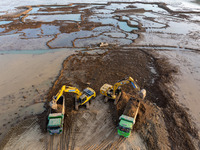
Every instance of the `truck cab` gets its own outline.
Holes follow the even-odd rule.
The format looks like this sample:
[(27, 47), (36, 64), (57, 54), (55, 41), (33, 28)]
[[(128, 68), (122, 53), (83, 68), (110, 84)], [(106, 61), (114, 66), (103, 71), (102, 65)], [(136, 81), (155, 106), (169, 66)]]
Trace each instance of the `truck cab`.
[(55, 134), (59, 134), (62, 133), (63, 129), (64, 120), (65, 108), (65, 99), (63, 95), (58, 99), (57, 104), (57, 108), (56, 110), (52, 109), (51, 110), (51, 111), (48, 117), (48, 121), (47, 130), (51, 135)]
[(64, 116), (62, 113), (56, 113), (52, 114), (49, 114), (48, 118), (49, 122), (47, 128), (47, 129), (51, 135), (55, 134), (59, 134), (62, 133), (63, 128), (63, 124)]
[(96, 92), (92, 89), (88, 87), (89, 88), (84, 89), (81, 96), (80, 96), (78, 100), (80, 106), (81, 105), (82, 105), (86, 103), (91, 100), (91, 99), (96, 97)]
[(125, 115), (121, 115), (119, 119), (120, 120), (118, 128), (118, 134), (121, 136), (123, 136), (127, 138), (130, 136), (131, 132), (132, 129), (134, 124), (135, 124), (135, 119), (131, 117)]

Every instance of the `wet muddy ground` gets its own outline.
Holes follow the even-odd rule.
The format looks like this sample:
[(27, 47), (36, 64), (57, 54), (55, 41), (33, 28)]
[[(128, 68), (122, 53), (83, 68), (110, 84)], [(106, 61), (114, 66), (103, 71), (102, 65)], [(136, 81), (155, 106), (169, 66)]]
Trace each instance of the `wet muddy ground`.
[[(117, 107), (111, 101), (106, 104), (103, 101), (103, 97), (98, 96), (92, 104), (90, 110), (85, 110), (84, 106), (78, 112), (74, 110), (73, 94), (65, 94), (66, 98), (66, 110), (64, 131), (62, 135), (58, 136), (50, 136), (46, 134), (46, 123), (49, 108), (47, 104), (45, 113), (38, 116), (38, 122), (45, 136), (41, 139), (40, 144), (47, 149), (135, 149), (139, 148), (144, 149), (176, 149), (191, 150), (200, 148), (199, 137), (198, 132), (187, 113), (182, 107), (178, 105), (174, 99), (172, 91), (165, 85), (173, 81), (173, 74), (177, 73), (176, 67), (169, 65), (168, 61), (156, 57), (154, 50), (150, 48), (147, 51), (141, 48), (145, 46), (157, 47), (161, 49), (170, 49), (183, 48), (197, 51), (199, 47), (198, 29), (199, 25), (198, 18), (192, 17), (193, 21), (189, 21), (191, 14), (199, 14), (200, 12), (189, 11), (185, 12), (171, 10), (168, 6), (163, 3), (148, 3), (137, 2), (133, 3), (84, 4), (76, 4), (55, 6), (51, 5), (47, 6), (30, 6), (19, 8), (22, 12), (13, 16), (1, 16), (0, 27), (1, 50), (12, 50), (16, 49), (23, 50), (27, 46), (21, 46), (21, 42), (27, 44), (33, 50), (38, 48), (34, 45), (40, 41), (39, 47), (47, 50), (51, 49), (68, 47), (75, 48), (85, 48), (85, 50), (77, 54), (72, 55), (63, 62), (63, 67), (58, 77), (53, 86), (49, 91), (46, 98), (48, 102), (55, 95), (63, 84), (67, 85), (74, 86), (82, 90), (88, 86), (92, 87), (99, 96), (99, 89), (105, 83), (113, 84), (120, 79), (130, 76), (137, 80), (139, 85), (147, 90), (147, 95), (146, 100), (142, 103), (136, 125), (134, 128), (134, 134), (128, 139), (119, 138), (116, 133), (116, 129), (119, 115), (122, 113), (128, 98), (135, 93), (130, 86), (123, 86), (124, 92)], [(8, 135), (0, 146), (10, 148), (7, 140), (11, 137)], [(105, 48), (97, 48), (100, 42), (108, 42), (109, 46)], [(192, 39), (197, 39), (186, 42), (184, 39), (185, 36)], [(178, 43), (169, 40), (175, 40), (181, 37), (182, 40)], [(6, 39), (11, 39), (12, 43), (2, 42)], [(185, 28), (179, 28), (179, 26), (185, 26)], [(137, 45), (137, 49), (131, 47)], [(136, 143), (130, 142), (135, 140)]]
[[(163, 3), (148, 3), (137, 2), (133, 3), (119, 3), (97, 4), (75, 4), (55, 6), (49, 5), (30, 6), (18, 8), (23, 12), (13, 16), (5, 15), (1, 16), (0, 27), (0, 37), (1, 41), (5, 41), (5, 39), (11, 39), (12, 43), (1, 42), (1, 50), (26, 49), (26, 46), (20, 46), (22, 43), (29, 44), (29, 47), (33, 45), (32, 49), (38, 49), (34, 45), (39, 41), (43, 44), (42, 49), (70, 47), (87, 47), (96, 46), (100, 42), (107, 42), (110, 44), (119, 45), (127, 45), (134, 44), (134, 41), (140, 37), (142, 32), (152, 33), (150, 32), (163, 33), (170, 36), (190, 33), (189, 35), (193, 37), (197, 27), (198, 27), (198, 18), (193, 18), (192, 22), (188, 22), (187, 19), (190, 18), (189, 14), (196, 14), (200, 13), (196, 11), (184, 12), (180, 12), (171, 10)], [(181, 45), (175, 45), (173, 46), (187, 47), (186, 42)], [(195, 49), (198, 45), (198, 40), (193, 44)], [(179, 28), (180, 25), (184, 28)], [(142, 42), (141, 45), (145, 45)]]

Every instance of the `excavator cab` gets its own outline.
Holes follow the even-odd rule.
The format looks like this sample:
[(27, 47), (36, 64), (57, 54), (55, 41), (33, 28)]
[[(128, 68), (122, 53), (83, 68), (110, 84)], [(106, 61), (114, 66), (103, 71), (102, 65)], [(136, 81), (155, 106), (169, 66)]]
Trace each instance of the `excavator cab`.
[(76, 94), (75, 99), (75, 109), (78, 110), (78, 106), (81, 105), (87, 104), (86, 105), (87, 109), (89, 107), (89, 103), (88, 103), (91, 99), (96, 97), (96, 92), (92, 89), (88, 87), (81, 92), (75, 87), (72, 87), (63, 85), (61, 89), (59, 91), (56, 96), (53, 97), (51, 102), (50, 103), (50, 107), (53, 109), (57, 110), (58, 108), (60, 97), (62, 97), (64, 92), (74, 93)]
[(89, 103), (91, 100), (92, 99), (96, 97), (96, 92), (92, 89), (88, 87), (85, 89), (84, 89), (80, 96), (80, 97), (75, 98), (75, 109), (78, 110), (78, 107), (81, 105), (86, 105), (86, 108), (89, 109)]
[(84, 103), (87, 99), (86, 95), (84, 94), (80, 96), (78, 100), (78, 101), (80, 104)]

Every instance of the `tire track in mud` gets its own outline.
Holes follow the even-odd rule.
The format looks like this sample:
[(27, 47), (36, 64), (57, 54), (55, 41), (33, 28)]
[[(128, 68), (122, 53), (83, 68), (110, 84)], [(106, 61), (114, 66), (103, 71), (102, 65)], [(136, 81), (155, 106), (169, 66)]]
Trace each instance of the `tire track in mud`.
[[(63, 132), (60, 136), (60, 147), (59, 145), (60, 149), (61, 150), (65, 150), (66, 136), (66, 130), (63, 130)], [(63, 128), (65, 129), (65, 123)]]
[(116, 141), (112, 143), (111, 147), (109, 147), (109, 150), (112, 150), (120, 148), (119, 147), (126, 139), (126, 138), (121, 136), (117, 139), (119, 140), (116, 140)]
[[(109, 127), (106, 129), (105, 128), (101, 129), (98, 133), (95, 134), (95, 137), (94, 137), (86, 143), (83, 147), (84, 150), (93, 150), (104, 149), (112, 142), (115, 135), (114, 132), (115, 134), (116, 130), (112, 125), (111, 127)], [(99, 120), (105, 120), (103, 119), (107, 118), (107, 120), (112, 120), (112, 116), (107, 117), (105, 113), (104, 115), (99, 118)], [(108, 132), (110, 131), (109, 135), (105, 138), (102, 138), (106, 136), (105, 135), (103, 131), (102, 130), (108, 130)], [(105, 124), (105, 122), (104, 121), (100, 121), (99, 123), (98, 121), (98, 126), (104, 126)], [(101, 140), (103, 141), (99, 143), (98, 143), (100, 139)], [(97, 144), (92, 144), (95, 143)]]
[(62, 145), (66, 145), (65, 144), (67, 141), (66, 148), (66, 149), (73, 150), (75, 149), (76, 135), (77, 125), (76, 127), (77, 118), (77, 114), (71, 114), (71, 120), (70, 118), (71, 125), (69, 125), (69, 129), (65, 128), (64, 130), (65, 130), (64, 132), (68, 131), (67, 132), (64, 137), (66, 137), (63, 139), (66, 139)]
[(49, 142), (47, 150), (53, 150), (53, 145), (54, 139), (54, 135), (49, 135)]
[(105, 139), (100, 143), (101, 144), (97, 146), (93, 149), (96, 150), (102, 150), (106, 148), (112, 141), (115, 135), (114, 133), (116, 132), (115, 128), (113, 128), (113, 129), (109, 136), (107, 136), (109, 137)]
[[(92, 144), (87, 144), (84, 146), (83, 147), (84, 150), (96, 150), (105, 149), (110, 143), (111, 145), (111, 141), (112, 142), (115, 135), (114, 133), (116, 132), (115, 128), (111, 128), (111, 131), (108, 137), (103, 140), (100, 144), (94, 144), (90, 145)], [(99, 137), (102, 137), (101, 134), (94, 137), (97, 137), (89, 142), (92, 143), (96, 143), (96, 138), (99, 139)]]

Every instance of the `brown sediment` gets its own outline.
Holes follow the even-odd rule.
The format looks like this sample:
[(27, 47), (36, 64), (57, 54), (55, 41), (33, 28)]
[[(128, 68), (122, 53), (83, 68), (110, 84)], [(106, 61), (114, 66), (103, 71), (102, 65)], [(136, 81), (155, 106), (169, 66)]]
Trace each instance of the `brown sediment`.
[(59, 30), (60, 30), (61, 33), (67, 33), (80, 31), (80, 27), (78, 23), (66, 23), (68, 24), (63, 24), (61, 25)]
[(115, 13), (127, 13), (125, 14), (130, 13), (141, 13), (148, 12), (143, 9), (129, 9), (127, 10), (115, 10), (114, 14)]
[(50, 46), (49, 43), (57, 38), (58, 34), (54, 35), (54, 38), (53, 38), (46, 43), (47, 46), (51, 49), (52, 49), (54, 48)]
[(136, 33), (136, 34), (140, 32), (145, 32), (145, 28), (143, 28), (141, 23), (138, 22), (138, 25), (132, 25), (130, 21), (128, 20), (121, 19), (124, 17), (121, 16), (120, 15), (118, 20), (121, 21), (123, 21), (127, 23), (128, 25), (128, 26), (132, 27), (136, 27), (140, 30), (132, 30), (131, 33)]
[(23, 7), (17, 7), (20, 9), (26, 9), (26, 10), (15, 14), (11, 14), (0, 16), (3, 18), (16, 18), (22, 16), (20, 15), (25, 15), (32, 10), (32, 7), (30, 6), (27, 6)]

